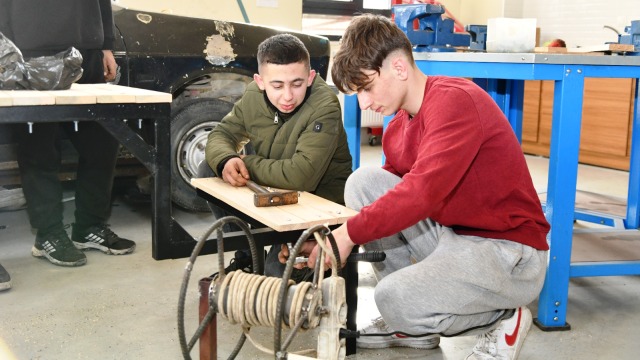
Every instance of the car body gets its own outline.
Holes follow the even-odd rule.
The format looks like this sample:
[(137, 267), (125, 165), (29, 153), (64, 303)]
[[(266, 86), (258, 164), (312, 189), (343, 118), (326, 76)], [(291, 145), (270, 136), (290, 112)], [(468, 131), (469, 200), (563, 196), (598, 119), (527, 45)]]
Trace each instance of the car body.
[[(207, 211), (206, 203), (198, 197), (189, 182), (196, 172), (198, 164), (204, 159), (204, 147), (208, 133), (230, 110), (233, 104), (239, 99), (257, 71), (256, 51), (260, 42), (273, 35), (285, 32), (299, 37), (310, 52), (311, 66), (321, 76), (326, 79), (329, 64), (330, 50), (329, 40), (324, 37), (269, 27), (217, 20), (196, 18), (126, 9), (113, 4), (113, 11), (116, 30), (116, 40), (114, 55), (119, 66), (118, 78), (113, 82), (122, 85), (171, 93), (173, 97), (171, 122), (172, 166), (172, 200), (185, 209)], [(19, 182), (15, 152), (9, 136), (0, 137), (0, 145), (3, 154), (0, 160), (0, 186)], [(118, 161), (117, 176), (143, 176), (146, 171), (124, 148)], [(62, 150), (66, 153), (61, 179), (73, 179), (74, 160), (72, 147), (68, 145)], [(132, 124), (145, 138), (151, 138), (143, 126)]]

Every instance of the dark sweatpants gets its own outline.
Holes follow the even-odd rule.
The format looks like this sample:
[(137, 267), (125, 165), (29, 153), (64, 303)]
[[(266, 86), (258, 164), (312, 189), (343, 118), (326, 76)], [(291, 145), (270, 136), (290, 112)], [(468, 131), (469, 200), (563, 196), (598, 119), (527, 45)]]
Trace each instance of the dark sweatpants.
[[(32, 227), (44, 232), (63, 224), (62, 188), (58, 175), (61, 165), (61, 136), (64, 131), (79, 154), (77, 173), (75, 223), (84, 226), (104, 223), (109, 215), (114, 171), (119, 143), (96, 122), (78, 122), (78, 132), (74, 131), (74, 122), (64, 123), (46, 123), (34, 124), (31, 134), (25, 127), (16, 132), (18, 147), (18, 159), (23, 189), (27, 203), (29, 218)], [(77, 83), (104, 83), (103, 55), (101, 50), (81, 50), (83, 58), (83, 76)]]

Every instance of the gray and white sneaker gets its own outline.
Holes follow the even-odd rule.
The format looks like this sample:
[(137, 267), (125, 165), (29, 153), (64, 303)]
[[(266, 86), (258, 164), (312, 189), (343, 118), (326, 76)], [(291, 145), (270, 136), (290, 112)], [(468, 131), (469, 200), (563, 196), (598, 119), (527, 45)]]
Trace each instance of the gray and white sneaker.
[(79, 266), (83, 265), (87, 262), (87, 258), (82, 252), (77, 249), (69, 238), (64, 228), (61, 228), (45, 233), (38, 232), (34, 246), (32, 248), (32, 255), (36, 257), (44, 257), (52, 263), (56, 265), (65, 266)]
[(524, 307), (520, 307), (508, 318), (501, 321), (498, 327), (484, 334), (478, 336), (478, 342), (474, 347), (472, 353), (466, 357), (466, 360), (513, 360), (517, 359), (521, 348), (532, 323), (532, 315), (528, 308)]
[(439, 346), (440, 337), (436, 335), (417, 337), (410, 337), (398, 334), (391, 334), (395, 332), (390, 329), (382, 317), (373, 320), (372, 324), (360, 330), (360, 337), (356, 338), (357, 348), (377, 349), (393, 347), (406, 347), (418, 349), (433, 349)]
[(7, 290), (11, 288), (11, 278), (9, 274), (4, 267), (0, 264), (0, 291), (2, 291)]
[(117, 235), (105, 224), (98, 225), (85, 228), (80, 227), (74, 224), (72, 234), (73, 244), (79, 249), (97, 249), (107, 254), (116, 255), (121, 255), (133, 252), (136, 246), (135, 242), (127, 239), (121, 238)]

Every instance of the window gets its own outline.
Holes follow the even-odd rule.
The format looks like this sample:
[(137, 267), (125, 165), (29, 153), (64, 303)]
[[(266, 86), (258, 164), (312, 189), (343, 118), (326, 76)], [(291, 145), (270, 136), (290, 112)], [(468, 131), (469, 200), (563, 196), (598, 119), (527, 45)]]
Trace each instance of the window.
[(358, 13), (375, 13), (390, 16), (391, 12), (390, 7), (391, 0), (303, 0), (303, 14), (339, 15), (346, 16), (351, 16)]

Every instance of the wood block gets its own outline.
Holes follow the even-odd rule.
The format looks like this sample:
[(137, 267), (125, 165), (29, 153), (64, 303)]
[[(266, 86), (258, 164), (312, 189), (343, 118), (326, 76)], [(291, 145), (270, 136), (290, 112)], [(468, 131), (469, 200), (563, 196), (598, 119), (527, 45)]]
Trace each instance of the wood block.
[(12, 98), (13, 102), (12, 106), (19, 106), (42, 105), (55, 105), (55, 92), (53, 91), (22, 90), (12, 90), (10, 94)]
[(191, 180), (191, 184), (249, 216), (277, 231), (304, 230), (316, 225), (335, 225), (344, 223), (351, 217), (357, 214), (356, 211), (307, 192), (301, 192), (297, 204), (269, 207), (255, 207), (253, 200), (253, 191), (246, 187), (233, 187), (219, 178), (200, 178)]

